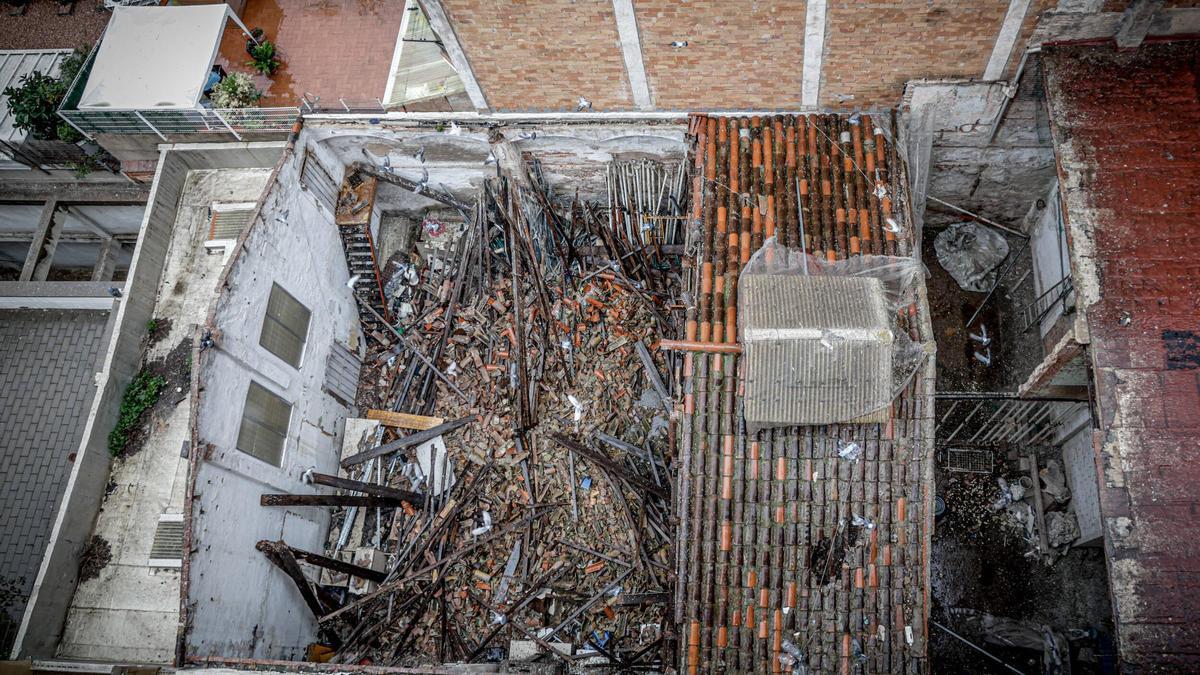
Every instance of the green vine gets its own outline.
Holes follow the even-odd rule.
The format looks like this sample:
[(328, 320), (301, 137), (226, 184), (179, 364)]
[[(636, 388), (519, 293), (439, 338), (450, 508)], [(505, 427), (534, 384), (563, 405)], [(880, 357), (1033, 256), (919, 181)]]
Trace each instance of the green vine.
[(134, 379), (127, 388), (122, 398), (118, 423), (109, 435), (108, 446), (111, 455), (116, 457), (123, 451), (128, 441), (130, 432), (135, 428), (142, 414), (157, 401), (166, 382), (163, 377), (143, 370)]

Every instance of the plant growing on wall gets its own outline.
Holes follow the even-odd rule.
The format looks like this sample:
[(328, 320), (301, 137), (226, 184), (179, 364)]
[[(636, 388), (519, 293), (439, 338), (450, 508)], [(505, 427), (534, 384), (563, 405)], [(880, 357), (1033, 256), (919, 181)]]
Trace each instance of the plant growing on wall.
[(111, 456), (118, 456), (125, 448), (131, 432), (136, 428), (143, 413), (156, 403), (166, 382), (165, 378), (143, 370), (134, 379), (127, 388), (123, 396), (120, 408), (118, 421), (108, 438), (108, 446)]
[(252, 58), (247, 64), (263, 75), (271, 76), (274, 72), (281, 64), (278, 58), (278, 51), (276, 45), (272, 42), (268, 40), (263, 40), (249, 50)]
[(226, 76), (214, 87), (211, 97), (214, 107), (219, 108), (246, 108), (254, 106), (263, 94), (254, 85), (249, 74), (240, 72), (235, 72)]
[(3, 94), (8, 100), (9, 111), (13, 118), (13, 125), (16, 129), (25, 130), (34, 140), (58, 140), (71, 143), (81, 140), (83, 136), (58, 116), (56, 112), (75, 77), (83, 65), (87, 52), (81, 49), (77, 49), (61, 63), (59, 76), (53, 76), (35, 71), (21, 77), (18, 85), (5, 88)]

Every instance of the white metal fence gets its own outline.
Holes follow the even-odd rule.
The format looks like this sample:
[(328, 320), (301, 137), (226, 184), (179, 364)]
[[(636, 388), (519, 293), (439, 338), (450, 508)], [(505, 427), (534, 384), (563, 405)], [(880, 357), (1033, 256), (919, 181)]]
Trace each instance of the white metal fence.
[(181, 135), (200, 134), (223, 134), (243, 141), (243, 136), (274, 135), (289, 132), (300, 115), (300, 109), (293, 107), (280, 108), (196, 109), (168, 110), (60, 110), (59, 115), (82, 133), (90, 138), (98, 134), (155, 134), (166, 143)]

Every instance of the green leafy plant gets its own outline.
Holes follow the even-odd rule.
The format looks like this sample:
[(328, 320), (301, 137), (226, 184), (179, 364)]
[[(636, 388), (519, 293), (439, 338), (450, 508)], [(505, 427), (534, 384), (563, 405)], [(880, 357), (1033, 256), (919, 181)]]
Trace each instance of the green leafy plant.
[(166, 381), (163, 377), (143, 370), (134, 379), (127, 388), (122, 399), (118, 421), (108, 438), (108, 447), (111, 455), (116, 457), (123, 451), (129, 439), (129, 434), (136, 426), (142, 414), (158, 400)]
[(153, 318), (147, 321), (146, 328), (148, 333), (154, 333), (158, 326), (158, 320)]
[(263, 75), (270, 76), (282, 64), (278, 58), (278, 53), (277, 46), (272, 42), (268, 40), (262, 40), (260, 43), (254, 46), (249, 50), (252, 58), (247, 64)]
[(249, 74), (240, 72), (236, 72), (228, 75), (215, 86), (211, 96), (215, 108), (246, 108), (254, 106), (263, 94), (254, 85)]
[(82, 140), (83, 136), (58, 116), (56, 111), (67, 93), (72, 82), (84, 64), (87, 54), (84, 49), (77, 49), (62, 61), (58, 77), (35, 71), (21, 77), (18, 85), (5, 88), (2, 94), (7, 98), (14, 128), (26, 131), (34, 140), (57, 140), (72, 143)]

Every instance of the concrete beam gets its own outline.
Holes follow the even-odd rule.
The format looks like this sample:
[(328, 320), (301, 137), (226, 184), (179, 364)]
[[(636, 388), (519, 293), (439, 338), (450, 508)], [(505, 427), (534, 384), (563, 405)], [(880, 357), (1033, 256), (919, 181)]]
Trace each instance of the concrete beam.
[(57, 242), (58, 235), (61, 231), (61, 224), (55, 227), (55, 217), (58, 206), (57, 199), (51, 198), (44, 203), (36, 230), (20, 275), (20, 281), (45, 281)]
[(620, 44), (635, 106), (642, 110), (650, 110), (654, 107), (652, 102), (640, 44), (640, 36), (633, 7), (632, 0), (613, 0), (613, 6)]
[(111, 238), (104, 240), (101, 244), (97, 261), (93, 269), (91, 281), (98, 282), (111, 281), (115, 273), (116, 259), (116, 253), (120, 251), (121, 245), (119, 241)]
[(114, 235), (98, 223), (95, 219), (76, 208), (66, 206), (63, 210), (76, 218), (88, 229), (105, 239), (112, 239)]
[(1030, 0), (1010, 0), (1009, 7), (1003, 20), (1001, 28), (994, 45), (982, 79), (986, 81), (994, 81), (1002, 78), (1019, 36), (1021, 27), (1030, 4)]
[(436, 35), (440, 38), (453, 67), (462, 81), (473, 106), (480, 111), (488, 111), (488, 104), (475, 76), (467, 56), (459, 40), (447, 13), (440, 0), (417, 0)]
[(818, 107), (819, 98), (826, 27), (826, 16), (827, 0), (810, 0), (807, 6), (803, 61), (801, 103), (806, 108)]
[(1123, 49), (1136, 49), (1142, 43), (1149, 32), (1156, 13), (1164, 6), (1164, 0), (1135, 0), (1125, 10), (1115, 37), (1118, 48)]
[(108, 183), (100, 184), (22, 181), (0, 181), (0, 203), (33, 203), (44, 202), (52, 198), (63, 204), (141, 204), (147, 201), (149, 194), (149, 186), (130, 183)]

